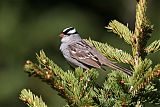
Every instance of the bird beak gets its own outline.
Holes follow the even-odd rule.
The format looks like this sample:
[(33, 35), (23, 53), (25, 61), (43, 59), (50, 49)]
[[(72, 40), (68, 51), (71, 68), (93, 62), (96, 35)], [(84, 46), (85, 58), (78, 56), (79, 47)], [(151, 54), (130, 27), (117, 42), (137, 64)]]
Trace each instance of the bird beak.
[(64, 34), (62, 33), (59, 35), (62, 39), (64, 36)]

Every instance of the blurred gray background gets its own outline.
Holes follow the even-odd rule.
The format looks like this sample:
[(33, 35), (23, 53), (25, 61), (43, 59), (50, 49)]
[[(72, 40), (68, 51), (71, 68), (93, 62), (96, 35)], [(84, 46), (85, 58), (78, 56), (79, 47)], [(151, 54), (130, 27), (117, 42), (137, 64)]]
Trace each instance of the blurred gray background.
[[(36, 57), (35, 53), (37, 53), (42, 49), (44, 50), (48, 57), (52, 59), (56, 63), (64, 69), (69, 69), (68, 64), (66, 63), (59, 50), (60, 40), (59, 35), (64, 28), (71, 26), (76, 27), (82, 38), (88, 38), (90, 37), (95, 40), (102, 42), (106, 42), (111, 45), (120, 49), (122, 49), (128, 52), (131, 52), (131, 47), (130, 47), (120, 39), (112, 33), (108, 33), (104, 27), (108, 24), (110, 20), (114, 20), (115, 19), (125, 24), (129, 23), (128, 24), (130, 29), (133, 30), (134, 28), (135, 14), (135, 10), (136, 0), (107, 0), (103, 1), (95, 0), (84, 0), (86, 1), (78, 0), (14, 0), (0, 0), (0, 107), (27, 107), (23, 102), (19, 100), (19, 93), (23, 88), (30, 89), (37, 95), (41, 95), (43, 99), (49, 107), (61, 107), (67, 103), (59, 96), (58, 96), (56, 91), (51, 89), (51, 88), (40, 80), (36, 78), (30, 77), (24, 72), (23, 67), (25, 61), (29, 59), (36, 62)], [(150, 1), (149, 0), (147, 14), (151, 21), (154, 26), (155, 31), (153, 33), (153, 38), (148, 42), (152, 42), (155, 39), (159, 39), (160, 31), (160, 15), (159, 11), (160, 1), (156, 0)], [(160, 54), (158, 53), (148, 56), (154, 61), (154, 65), (160, 62)]]

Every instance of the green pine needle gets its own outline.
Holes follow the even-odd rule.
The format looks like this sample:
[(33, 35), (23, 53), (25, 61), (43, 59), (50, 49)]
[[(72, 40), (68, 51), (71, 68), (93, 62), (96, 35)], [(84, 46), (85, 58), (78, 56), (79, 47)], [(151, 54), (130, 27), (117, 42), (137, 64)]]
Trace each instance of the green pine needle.
[(107, 29), (111, 31), (120, 36), (121, 39), (122, 37), (125, 41), (126, 42), (129, 44), (131, 44), (131, 36), (133, 35), (131, 31), (129, 30), (128, 26), (126, 26), (123, 24), (115, 20), (114, 20), (110, 22), (108, 26), (107, 28), (106, 26)]
[(152, 61), (151, 60), (146, 58), (143, 62), (143, 60), (139, 60), (139, 64), (135, 66), (134, 67), (134, 71), (136, 72), (134, 72), (132, 77), (130, 78), (131, 84), (137, 86), (137, 84), (139, 84), (143, 78), (142, 78), (145, 74), (147, 72), (152, 70), (151, 65), (152, 65)]
[(129, 105), (131, 97), (131, 94), (129, 93), (128, 92), (130, 88), (129, 80), (128, 76), (121, 72), (113, 71), (112, 73), (108, 74), (107, 80), (104, 82), (104, 86), (101, 91), (100, 89), (100, 94), (97, 95), (99, 99), (101, 105), (103, 106), (107, 106), (111, 107), (115, 106), (115, 107), (119, 106), (117, 107), (125, 106)]
[(153, 42), (146, 48), (145, 49), (146, 53), (150, 54), (148, 53), (154, 53), (160, 50), (160, 40), (157, 40)]
[(47, 105), (43, 102), (42, 98), (35, 95), (29, 90), (23, 89), (21, 92), (20, 97), (19, 98), (30, 107), (47, 107)]

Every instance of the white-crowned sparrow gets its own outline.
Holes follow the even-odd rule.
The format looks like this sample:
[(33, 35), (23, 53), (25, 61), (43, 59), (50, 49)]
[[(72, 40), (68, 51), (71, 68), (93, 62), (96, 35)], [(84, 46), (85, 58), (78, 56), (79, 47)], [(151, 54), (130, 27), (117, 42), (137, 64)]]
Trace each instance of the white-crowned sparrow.
[(124, 72), (129, 75), (132, 75), (132, 71), (127, 69), (114, 64), (114, 63), (109, 60), (105, 57), (98, 51), (92, 46), (88, 44), (82, 39), (81, 38), (75, 28), (71, 27), (67, 27), (69, 28), (64, 29), (60, 35), (61, 39), (61, 44), (60, 49), (62, 53), (65, 58), (70, 64), (71, 66), (75, 68), (76, 67), (81, 67), (85, 69), (94, 68), (101, 68), (102, 65), (105, 65), (112, 68), (113, 69), (119, 70)]

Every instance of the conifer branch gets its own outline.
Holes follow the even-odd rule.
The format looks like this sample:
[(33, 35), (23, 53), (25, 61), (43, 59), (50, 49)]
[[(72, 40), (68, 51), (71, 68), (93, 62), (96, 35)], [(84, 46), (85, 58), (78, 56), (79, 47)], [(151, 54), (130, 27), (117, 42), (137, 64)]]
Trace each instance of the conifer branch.
[(160, 65), (158, 65), (156, 66), (155, 67), (152, 71), (152, 69), (149, 69), (143, 77), (142, 76), (138, 82), (137, 80), (137, 82), (132, 90), (132, 92), (134, 95), (138, 93), (136, 92), (140, 92), (138, 91), (144, 89), (147, 85), (151, 83), (152, 80), (153, 82), (153, 79), (157, 78), (155, 77), (160, 77)]
[(90, 39), (88, 40), (84, 40), (94, 46), (97, 50), (98, 50), (106, 57), (112, 60), (117, 60), (119, 62), (127, 63), (132, 65), (133, 63), (133, 59), (131, 55), (126, 52), (123, 51), (116, 48), (114, 48), (106, 43), (104, 44), (105, 43), (101, 43)]
[(131, 98), (131, 94), (127, 92), (129, 92), (130, 83), (129, 85), (129, 79), (127, 75), (125, 75), (121, 72), (113, 71), (112, 73), (108, 74), (107, 80), (104, 83), (104, 85), (103, 90), (100, 90), (100, 93), (97, 95), (99, 99), (101, 107), (102, 106), (116, 107), (129, 106), (130, 104)]
[(93, 79), (97, 78), (98, 73), (94, 69), (88, 70), (90, 71), (83, 72), (83, 69), (81, 68), (76, 69), (74, 74), (72, 71), (69, 71), (65, 72), (52, 61), (47, 57), (43, 51), (40, 51), (40, 55), (37, 54), (37, 58), (39, 62), (39, 65), (35, 64), (30, 61), (27, 61), (25, 65), (25, 71), (31, 76), (39, 77), (41, 79), (48, 84), (54, 89), (58, 91), (61, 96), (67, 100), (69, 105), (72, 106), (76, 106), (81, 105), (85, 106), (86, 105), (93, 105), (93, 99), (92, 99), (94, 95), (94, 89), (90, 82), (92, 82), (89, 80), (95, 80)]
[(160, 84), (158, 78), (157, 80), (157, 76), (159, 79), (160, 75), (160, 65), (158, 64), (153, 70), (151, 69), (143, 76), (141, 78), (138, 82), (139, 82), (136, 87), (132, 88), (131, 93), (132, 91), (132, 95), (135, 97), (133, 97), (133, 101), (131, 102), (138, 100), (142, 103), (141, 104), (146, 102), (154, 104), (160, 104), (160, 93), (159, 88), (160, 90), (159, 86)]
[[(60, 91), (63, 97), (64, 95), (64, 98), (66, 94), (64, 90), (64, 86), (60, 80), (62, 80), (63, 76), (64, 76), (64, 72), (55, 72), (51, 70), (53, 68), (49, 69), (48, 70), (49, 66), (45, 67), (41, 67), (41, 65), (37, 66), (39, 65), (35, 64), (32, 62), (28, 60), (27, 62), (26, 60), (26, 63), (24, 67), (25, 68), (25, 72), (26, 72), (30, 75), (28, 76), (32, 76), (37, 77), (41, 79), (48, 84), (52, 86), (51, 87), (55, 89)], [(57, 68), (56, 70), (58, 71)]]
[(150, 59), (146, 59), (143, 61), (144, 60), (139, 60), (139, 65), (135, 66), (134, 69), (135, 70), (132, 77), (130, 78), (131, 82), (132, 85), (139, 84), (139, 82), (138, 84), (139, 79), (143, 79), (140, 77), (143, 77), (146, 72), (148, 72), (149, 69), (150, 71), (152, 62)]
[(136, 34), (134, 35), (138, 37), (139, 36), (144, 36), (139, 34), (143, 31), (143, 28), (142, 27), (144, 22), (146, 22), (146, 8), (147, 8), (146, 4), (146, 0), (137, 0), (136, 12), (136, 16), (135, 29), (134, 34)]
[(129, 44), (131, 44), (131, 36), (133, 35), (131, 31), (129, 30), (128, 26), (126, 26), (119, 22), (115, 20), (114, 20), (110, 22), (108, 26), (109, 27), (105, 27), (110, 31), (111, 31), (120, 36), (121, 39), (122, 37), (125, 41), (126, 42)]
[(157, 41), (152, 42), (149, 46), (145, 48), (145, 50), (147, 54), (156, 52), (160, 50), (160, 40), (155, 40)]
[(146, 54), (145, 50), (144, 50), (146, 46), (147, 42), (150, 37), (153, 30), (153, 27), (148, 20), (146, 16), (146, 8), (147, 8), (146, 4), (146, 0), (137, 0), (136, 12), (136, 16), (135, 29), (134, 33), (132, 37), (132, 48), (135, 64), (138, 65), (139, 61), (138, 63), (138, 59), (140, 56), (143, 60), (145, 58)]
[(30, 107), (47, 107), (47, 105), (43, 102), (42, 98), (35, 95), (29, 90), (23, 89), (21, 92), (20, 97), (19, 98)]

